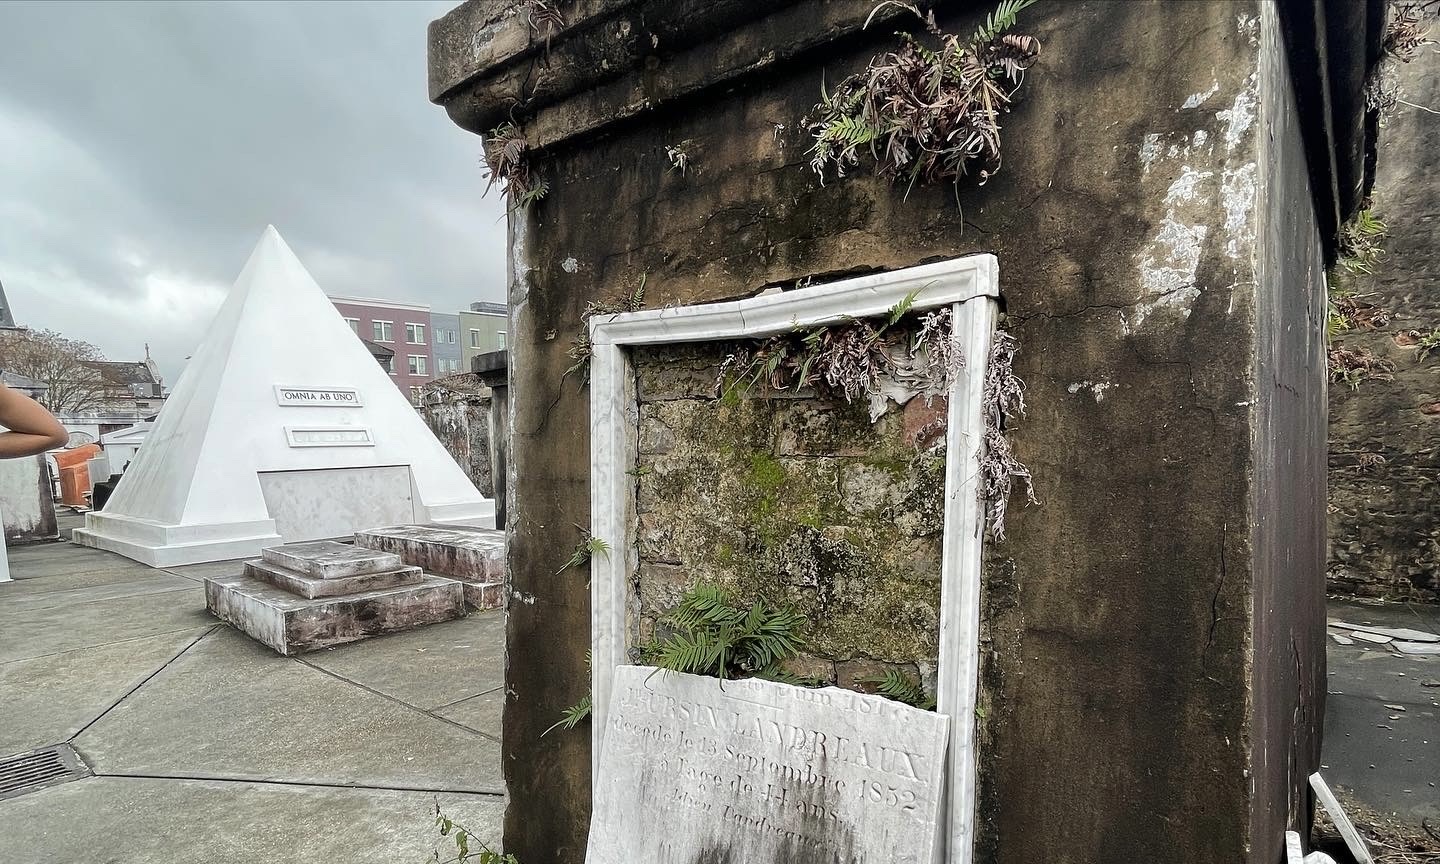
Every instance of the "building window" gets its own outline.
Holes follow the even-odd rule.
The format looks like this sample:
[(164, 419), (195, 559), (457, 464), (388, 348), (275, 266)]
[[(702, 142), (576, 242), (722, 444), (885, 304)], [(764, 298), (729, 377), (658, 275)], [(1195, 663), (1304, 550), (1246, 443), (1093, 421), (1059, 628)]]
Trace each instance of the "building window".
[(412, 344), (425, 344), (425, 324), (406, 323), (406, 335), (407, 343)]
[(409, 363), (409, 374), (419, 376), (428, 375), (427, 364), (427, 357), (423, 355), (409, 355), (408, 359)]
[(475, 348), (479, 348), (481, 345), (481, 331), (478, 329), (469, 329), (470, 347)]
[(360, 322), (358, 318), (345, 317), (344, 319), (352, 331), (358, 335)]
[(373, 341), (378, 342), (393, 342), (392, 327), (392, 322), (376, 320), (372, 322)]
[(497, 348), (502, 350), (506, 348), (506, 341), (507, 331), (501, 330), (497, 332)]
[(446, 330), (447, 338), (447, 344), (456, 344), (457, 340), (457, 331), (453, 330)]
[(420, 405), (422, 400), (422, 388), (418, 386), (411, 386), (409, 389), (411, 402), (415, 405)]
[(386, 356), (384, 357), (377, 357), (378, 362), (386, 372), (392, 375), (395, 375), (394, 360), (394, 356)]

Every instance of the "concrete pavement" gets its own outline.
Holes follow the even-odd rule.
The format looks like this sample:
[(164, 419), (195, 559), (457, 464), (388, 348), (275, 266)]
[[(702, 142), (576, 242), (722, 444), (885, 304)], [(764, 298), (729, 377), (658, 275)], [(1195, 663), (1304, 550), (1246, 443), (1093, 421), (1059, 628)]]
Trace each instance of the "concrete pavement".
[[(1342, 789), (1373, 810), (1417, 828), (1426, 817), (1432, 826), (1440, 827), (1440, 685), (1440, 669), (1440, 656), (1398, 656), (1385, 646), (1358, 641), (1347, 647), (1327, 638), (1329, 669), (1321, 772), (1331, 786)], [(1418, 630), (1440, 634), (1440, 607), (1431, 605), (1359, 604), (1331, 601), (1328, 618), (1349, 623)]]
[[(503, 806), (498, 743), (503, 692), (503, 616), (494, 612), (293, 658), (281, 658), (205, 614), (200, 578), (235, 568), (228, 562), (155, 570), (109, 553), (65, 544), (46, 544), (10, 549), (13, 583), (0, 585), (0, 757), (69, 741), (96, 775), (0, 802), (0, 859), (9, 864), (60, 864), (83, 860), (122, 864), (275, 864), (329, 860), (398, 864), (427, 860), (435, 837), (429, 814), (437, 795), (446, 811), (496, 843)], [(1329, 782), (1373, 809), (1414, 825), (1440, 819), (1440, 712), (1440, 664), (1440, 657), (1396, 657), (1382, 646), (1330, 644), (1324, 773)], [(1330, 618), (1440, 632), (1440, 608), (1331, 603)]]
[(503, 614), (494, 612), (294, 658), (280, 657), (206, 615), (200, 578), (235, 566), (211, 564), (156, 570), (109, 553), (61, 543), (10, 549), (13, 583), (0, 585), (0, 757), (68, 741), (95, 775), (0, 801), (0, 860), (13, 864), (89, 861), (251, 864), (331, 860), (396, 863), (428, 861), (435, 838), (430, 812), (436, 797), (447, 812), (496, 844), (503, 805), (498, 737), (503, 675)]

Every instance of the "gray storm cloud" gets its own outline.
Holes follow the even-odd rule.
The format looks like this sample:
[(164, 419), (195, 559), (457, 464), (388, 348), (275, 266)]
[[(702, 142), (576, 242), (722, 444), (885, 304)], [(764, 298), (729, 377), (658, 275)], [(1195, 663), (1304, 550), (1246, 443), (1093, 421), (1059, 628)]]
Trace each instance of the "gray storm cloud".
[(425, 96), (425, 25), (455, 3), (418, 1), (386, 3), (0, 3), (0, 275), (19, 323), (91, 341), (116, 360), (140, 357), (146, 341), (172, 383), (266, 223), (274, 223), (327, 292), (431, 303), (436, 311), (453, 311), (475, 300), (504, 300), (504, 207), (496, 193), (484, 199), (479, 140), (457, 129)]

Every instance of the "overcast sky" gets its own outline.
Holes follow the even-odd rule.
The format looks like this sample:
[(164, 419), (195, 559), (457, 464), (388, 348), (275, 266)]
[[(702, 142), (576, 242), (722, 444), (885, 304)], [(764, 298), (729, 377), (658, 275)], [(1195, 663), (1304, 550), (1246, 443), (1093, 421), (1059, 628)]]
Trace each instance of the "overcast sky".
[(111, 359), (141, 359), (146, 341), (171, 385), (266, 224), (273, 222), (326, 292), (431, 303), (436, 312), (454, 311), (474, 300), (504, 300), (504, 227), (499, 193), (484, 198), (479, 139), (460, 130), (426, 97), (425, 25), (460, 2), (258, 3), (0, 3), (0, 275), (18, 323), (92, 342)]

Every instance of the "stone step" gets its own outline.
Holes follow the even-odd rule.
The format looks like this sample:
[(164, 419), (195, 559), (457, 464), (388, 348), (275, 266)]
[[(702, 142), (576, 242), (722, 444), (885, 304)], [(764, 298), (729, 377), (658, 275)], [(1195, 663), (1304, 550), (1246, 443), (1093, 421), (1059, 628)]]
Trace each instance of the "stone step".
[(458, 580), (462, 586), (466, 603), (469, 608), (480, 610), (492, 610), (504, 608), (505, 592), (505, 583), (501, 582), (480, 583), (463, 580)]
[(365, 548), (329, 540), (287, 544), (263, 549), (261, 553), (263, 561), (322, 579), (331, 579), (393, 570), (406, 564), (397, 555), (381, 550)]
[(393, 569), (347, 576), (319, 577), (263, 560), (252, 560), (245, 563), (245, 573), (251, 577), (307, 599), (341, 596), (418, 583), (424, 579), (424, 572), (418, 567), (402, 565)]
[(337, 597), (306, 599), (244, 574), (205, 579), (206, 606), (210, 613), (286, 656), (461, 617), (465, 614), (463, 591), (459, 582), (427, 575), (418, 583)]
[(503, 531), (495, 529), (465, 528), (423, 525), (406, 525), (360, 531), (355, 534), (355, 546), (396, 554), (407, 564), (421, 567), (425, 571), (480, 585), (503, 585), (505, 581), (505, 540)]

